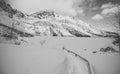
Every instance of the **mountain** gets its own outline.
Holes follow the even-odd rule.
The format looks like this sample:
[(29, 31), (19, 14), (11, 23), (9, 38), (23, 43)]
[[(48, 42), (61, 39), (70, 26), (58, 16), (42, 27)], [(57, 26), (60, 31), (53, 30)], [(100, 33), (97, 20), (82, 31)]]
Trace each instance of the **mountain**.
[[(47, 10), (34, 13), (29, 15), (27, 14), (25, 14), (18, 10), (14, 9), (8, 4), (2, 0), (1, 2), (0, 0), (0, 23), (2, 27), (3, 28), (0, 28), (2, 31), (6, 28), (11, 31), (12, 31), (20, 36), (51, 36), (68, 37), (112, 37), (120, 35), (117, 33), (107, 32), (102, 30), (98, 30), (95, 28), (94, 28), (90, 25), (86, 23), (75, 17), (65, 16), (62, 15), (53, 11), (49, 11)], [(4, 29), (3, 27), (4, 24)]]
[[(30, 24), (25, 24), (25, 23), (23, 24), (28, 26), (29, 25), (29, 27), (26, 27), (25, 27), (27, 31), (28, 31), (35, 34), (37, 33), (39, 35), (43, 35), (58, 36), (69, 36), (84, 37), (88, 37), (100, 35), (103, 34), (99, 31), (98, 31), (90, 26), (90, 25), (78, 19), (73, 17), (65, 16), (59, 14), (51, 11), (43, 11), (39, 12), (32, 14), (29, 16), (27, 17), (29, 18), (33, 18), (31, 19), (23, 22), (30, 23)], [(29, 28), (30, 26), (32, 27), (30, 28)], [(31, 29), (34, 28), (33, 30)], [(30, 25), (31, 23), (32, 25)]]

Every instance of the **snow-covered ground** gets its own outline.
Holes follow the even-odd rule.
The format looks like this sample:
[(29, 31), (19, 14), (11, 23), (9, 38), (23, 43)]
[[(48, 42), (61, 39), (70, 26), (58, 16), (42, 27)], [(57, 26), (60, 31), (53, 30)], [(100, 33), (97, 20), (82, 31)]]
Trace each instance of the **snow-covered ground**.
[[(120, 56), (119, 54), (109, 53), (103, 53), (99, 51), (100, 49), (108, 46), (112, 46), (117, 49), (112, 43), (113, 40), (108, 38), (86, 38), (60, 37), (36, 37), (34, 38), (29, 38), (25, 39), (28, 43), (24, 45), (16, 45), (0, 44), (0, 65), (5, 74), (57, 74), (62, 71), (62, 72), (64, 72), (59, 74), (64, 74), (65, 71), (62, 69), (65, 68), (66, 69), (64, 64), (61, 64), (62, 60), (63, 62), (64, 57), (62, 49), (64, 47), (69, 50), (70, 50), (88, 60), (93, 66), (93, 68), (95, 72), (95, 74), (120, 74), (120, 70), (119, 72), (120, 66)], [(92, 53), (93, 51), (97, 51), (97, 53)]]
[[(119, 50), (119, 48), (111, 43), (115, 40), (111, 38), (114, 37), (119, 37), (119, 32), (114, 32), (113, 27), (111, 31), (106, 32), (107, 28), (102, 29), (94, 27), (79, 19), (54, 13), (55, 12), (47, 11), (39, 12), (32, 15), (25, 14), (19, 11), (17, 11), (11, 7), (2, 0), (3, 1), (0, 1), (0, 13), (0, 74), (90, 74), (92, 73), (87, 73), (85, 72), (89, 72), (89, 62), (91, 65), (91, 69), (93, 65), (93, 69), (95, 72), (95, 74), (120, 74), (120, 53), (114, 51), (104, 52), (100, 51), (101, 48), (105, 48), (109, 46), (114, 48), (115, 50)], [(64, 48), (70, 51), (68, 52), (64, 51), (63, 52), (63, 48)], [(82, 57), (87, 60), (89, 61), (87, 62), (81, 58), (79, 58)], [(100, 38), (102, 37), (111, 37), (109, 38)], [(76, 54), (81, 56), (77, 58)], [(73, 53), (75, 54), (71, 53), (70, 52), (75, 52)], [(43, 37), (46, 36), (48, 37)], [(85, 38), (88, 37), (90, 38)]]

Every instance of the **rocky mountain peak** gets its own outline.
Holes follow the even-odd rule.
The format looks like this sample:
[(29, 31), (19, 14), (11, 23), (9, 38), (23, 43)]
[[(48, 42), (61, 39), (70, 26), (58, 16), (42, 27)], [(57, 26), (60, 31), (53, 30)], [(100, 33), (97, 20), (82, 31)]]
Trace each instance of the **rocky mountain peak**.
[(42, 11), (31, 14), (31, 16), (33, 16), (40, 19), (51, 17), (55, 17), (55, 15), (56, 15), (54, 11), (50, 11), (46, 10), (47, 11)]
[(7, 3), (3, 0), (0, 0), (0, 6), (1, 12), (3, 12), (8, 14), (8, 17), (13, 18), (14, 15), (16, 15), (16, 16), (21, 18), (24, 17), (24, 13), (21, 13), (23, 12), (16, 10), (18, 9), (13, 9), (11, 5)]
[[(60, 14), (53, 11), (48, 10), (37, 12), (34, 13), (29, 15), (27, 14), (25, 14), (20, 11), (16, 9), (14, 9), (9, 5), (11, 4), (7, 4), (5, 1), (1, 0), (0, 3), (0, 7), (1, 11), (0, 11), (1, 12), (3, 12), (4, 16), (3, 14), (2, 16), (0, 12), (0, 14), (0, 16), (4, 17), (5, 16), (5, 18), (3, 18), (5, 19), (7, 19), (11, 22), (3, 25), (5, 25), (20, 31), (24, 33), (24, 32), (32, 35), (45, 36), (68, 36), (85, 37), (91, 37), (96, 36), (98, 37), (111, 36), (111, 32), (109, 33), (104, 31), (98, 30), (95, 28), (94, 28), (90, 25), (77, 18), (69, 16), (65, 16)], [(3, 20), (3, 21), (0, 22), (2, 25), (4, 22), (4, 21), (2, 17), (1, 19), (0, 17), (0, 20)], [(8, 17), (10, 18), (6, 18), (7, 17)], [(13, 26), (14, 24), (14, 28)], [(113, 36), (113, 33), (112, 34)]]

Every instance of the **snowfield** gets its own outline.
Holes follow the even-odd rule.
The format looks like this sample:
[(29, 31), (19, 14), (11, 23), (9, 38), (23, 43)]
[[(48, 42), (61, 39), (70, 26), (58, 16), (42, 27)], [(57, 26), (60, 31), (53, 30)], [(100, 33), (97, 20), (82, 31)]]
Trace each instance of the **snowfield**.
[(120, 45), (119, 41), (120, 39), (120, 32), (112, 31), (107, 31), (103, 29), (98, 29), (76, 17), (69, 16), (65, 16), (52, 11), (45, 10), (45, 11), (36, 12), (32, 14), (26, 14), (16, 9), (14, 9), (8, 4), (2, 0), (0, 0), (0, 74), (120, 74), (120, 50), (118, 46)]
[(89, 62), (83, 59), (76, 56), (74, 55), (76, 54), (68, 53), (68, 51), (64, 51), (64, 53), (62, 50), (52, 49), (48, 49), (50, 48), (46, 49), (38, 46), (37, 47), (31, 46), (26, 47), (24, 46), (25, 47), (15, 46), (11, 46), (7, 45), (9, 46), (2, 47), (2, 49), (0, 49), (0, 57), (1, 55), (0, 60), (0, 66), (2, 74), (81, 74), (79, 73), (86, 74), (93, 74), (90, 72), (92, 72), (90, 68)]
[[(91, 72), (97, 74), (119, 74), (120, 62), (120, 56), (119, 54), (111, 53), (103, 53), (98, 50), (102, 47), (111, 46), (116, 47), (110, 42), (114, 41), (112, 39), (102, 38), (74, 38), (70, 37), (66, 38), (60, 37), (34, 37), (36, 38), (31, 38), (23, 39), (27, 41), (28, 39), (28, 44), (19, 45), (5, 44), (0, 44), (0, 63), (1, 69), (3, 73), (1, 74), (82, 74), (91, 74)], [(92, 53), (92, 51), (99, 51), (96, 53)], [(63, 50), (64, 49), (66, 50)]]

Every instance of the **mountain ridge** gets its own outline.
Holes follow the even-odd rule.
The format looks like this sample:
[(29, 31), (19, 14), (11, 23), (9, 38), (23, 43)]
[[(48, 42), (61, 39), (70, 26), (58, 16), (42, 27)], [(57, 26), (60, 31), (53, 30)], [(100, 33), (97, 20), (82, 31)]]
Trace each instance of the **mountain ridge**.
[(5, 18), (6, 20), (6, 18), (11, 21), (6, 24), (6, 22), (2, 21), (4, 19), (0, 18), (0, 23), (15, 29), (20, 31), (23, 32), (30, 34), (34, 36), (55, 36), (68, 37), (66, 36), (73, 37), (113, 37), (118, 35), (120, 34), (110, 32), (106, 32), (101, 30), (96, 30), (98, 29), (94, 28), (90, 25), (77, 18), (68, 16), (64, 16), (53, 11), (48, 11), (48, 10), (37, 12), (34, 13), (29, 15), (27, 14), (25, 14), (18, 10), (14, 9), (8, 4), (2, 0), (1, 2), (0, 0), (0, 16), (4, 17), (5, 16), (4, 20)]

